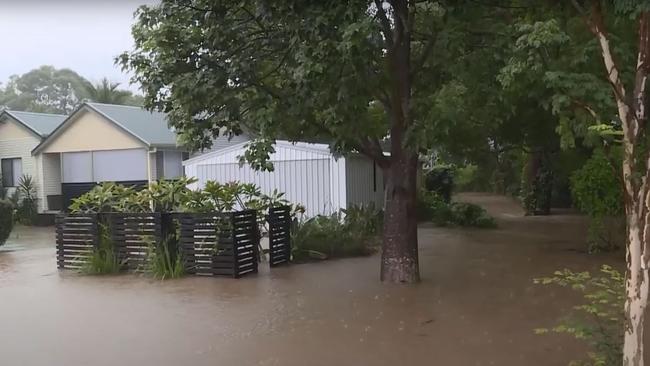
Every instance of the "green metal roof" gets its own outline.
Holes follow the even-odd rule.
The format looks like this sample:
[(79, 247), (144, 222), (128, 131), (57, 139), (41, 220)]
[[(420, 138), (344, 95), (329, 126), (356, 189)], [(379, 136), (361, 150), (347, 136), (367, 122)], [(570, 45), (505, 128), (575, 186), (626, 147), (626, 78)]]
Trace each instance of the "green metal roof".
[(168, 125), (168, 121), (164, 113), (148, 111), (140, 107), (95, 103), (84, 103), (88, 106), (115, 123), (141, 140), (151, 146), (176, 146), (176, 135)]
[(66, 115), (27, 112), (5, 110), (4, 112), (16, 120), (41, 137), (46, 137), (60, 125), (67, 117)]

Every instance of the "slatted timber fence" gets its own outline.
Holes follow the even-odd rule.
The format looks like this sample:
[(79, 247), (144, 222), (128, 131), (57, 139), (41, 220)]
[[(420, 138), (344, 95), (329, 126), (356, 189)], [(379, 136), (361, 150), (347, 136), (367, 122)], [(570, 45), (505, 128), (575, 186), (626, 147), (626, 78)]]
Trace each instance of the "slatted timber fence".
[(259, 237), (257, 230), (256, 211), (252, 210), (228, 213), (177, 214), (176, 218), (180, 225), (180, 236), (179, 243), (186, 265), (186, 272), (200, 275), (224, 275), (238, 278), (249, 273), (256, 273), (258, 269), (258, 255)]
[(291, 242), (290, 233), (291, 223), (290, 206), (278, 206), (269, 209), (269, 214), (267, 219), (269, 224), (269, 264), (272, 267), (287, 263), (291, 260)]
[(146, 264), (148, 253), (151, 245), (156, 246), (161, 243), (162, 237), (161, 213), (111, 213), (106, 216), (107, 225), (118, 261), (128, 270), (142, 270)]
[(93, 214), (79, 214), (77, 215), (57, 215), (55, 219), (56, 229), (56, 241), (57, 267), (63, 269), (63, 268), (78, 269), (82, 267), (97, 245), (99, 241), (97, 215)]
[[(125, 270), (140, 270), (146, 263), (149, 245), (158, 245), (171, 234), (180, 233), (176, 241), (167, 241), (171, 253), (181, 252), (186, 272), (198, 275), (223, 275), (238, 278), (248, 274), (258, 272), (260, 233), (255, 209), (235, 212), (193, 213), (113, 213), (91, 214), (61, 214), (56, 216), (57, 250), (57, 264), (60, 269), (79, 269), (100, 244), (100, 237), (103, 229), (107, 230), (119, 262), (123, 264)], [(270, 264), (274, 266), (288, 261), (290, 257), (289, 228), (290, 220), (288, 207), (271, 208), (269, 218), (271, 250)]]

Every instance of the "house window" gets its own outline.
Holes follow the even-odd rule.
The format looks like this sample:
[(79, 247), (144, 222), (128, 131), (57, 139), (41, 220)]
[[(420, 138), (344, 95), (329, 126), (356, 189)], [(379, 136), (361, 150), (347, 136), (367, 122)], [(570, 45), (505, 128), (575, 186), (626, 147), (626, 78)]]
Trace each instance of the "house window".
[(2, 186), (7, 187), (16, 187), (22, 175), (22, 162), (21, 158), (12, 158), (10, 159), (2, 159), (1, 164)]

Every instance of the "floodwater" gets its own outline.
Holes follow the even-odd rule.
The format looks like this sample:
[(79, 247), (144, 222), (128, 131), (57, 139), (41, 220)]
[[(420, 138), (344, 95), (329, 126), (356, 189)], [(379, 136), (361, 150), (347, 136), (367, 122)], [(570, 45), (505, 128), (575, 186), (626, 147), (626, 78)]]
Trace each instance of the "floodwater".
[(56, 270), (53, 229), (49, 228), (19, 228), (0, 252), (0, 364), (13, 366), (102, 365), (297, 365), (563, 365), (583, 355), (585, 349), (570, 337), (559, 335), (534, 335), (533, 328), (551, 326), (580, 299), (563, 289), (534, 285), (531, 279), (552, 273), (555, 269), (595, 270), (603, 263), (621, 265), (623, 256), (596, 256), (584, 254), (585, 221), (577, 215), (561, 214), (548, 217), (525, 217), (514, 202), (504, 197), (474, 194), (460, 197), (486, 206), (501, 224), (495, 231), (420, 227), (420, 264), (423, 281), (417, 285), (391, 285), (378, 282), (379, 256), (289, 266), (270, 270), (263, 263), (259, 274), (241, 279), (192, 277), (162, 282), (135, 275), (104, 277), (86, 277)]

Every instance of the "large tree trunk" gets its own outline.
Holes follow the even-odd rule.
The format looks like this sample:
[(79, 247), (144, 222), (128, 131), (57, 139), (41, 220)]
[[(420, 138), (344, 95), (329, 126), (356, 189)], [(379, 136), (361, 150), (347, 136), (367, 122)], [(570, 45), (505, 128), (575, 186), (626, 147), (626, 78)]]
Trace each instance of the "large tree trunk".
[(418, 259), (417, 222), (416, 214), (418, 158), (416, 154), (405, 154), (405, 157), (393, 161), (387, 169), (385, 176), (387, 180), (386, 186), (383, 242), (381, 264), (381, 280), (385, 282), (402, 283), (414, 283), (420, 281)]

